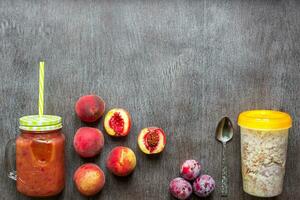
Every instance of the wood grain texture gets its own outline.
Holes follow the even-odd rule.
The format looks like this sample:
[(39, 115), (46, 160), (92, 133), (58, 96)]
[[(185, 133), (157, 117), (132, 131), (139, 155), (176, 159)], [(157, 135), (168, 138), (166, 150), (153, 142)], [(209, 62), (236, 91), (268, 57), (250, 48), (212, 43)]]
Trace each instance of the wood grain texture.
[[(67, 179), (65, 191), (55, 199), (75, 200), (84, 199), (76, 190), (72, 181), (72, 175), (77, 167), (86, 162), (76, 155), (72, 147), (73, 135), (78, 128), (85, 125), (78, 120), (74, 112), (74, 104), (79, 96), (95, 92), (106, 100), (108, 108), (123, 107), (129, 110), (133, 120), (133, 126), (130, 135), (126, 139), (115, 140), (105, 135), (105, 147), (100, 156), (92, 160), (104, 169), (107, 179), (106, 185), (103, 191), (92, 199), (112, 200), (153, 199), (172, 199), (168, 193), (168, 185), (170, 180), (178, 175), (180, 163), (185, 159), (194, 158), (202, 162), (205, 173), (212, 174), (219, 186), (221, 175), (221, 145), (215, 141), (214, 132), (218, 121), (222, 116), (227, 115), (236, 122), (239, 112), (249, 109), (266, 108), (288, 111), (294, 118), (293, 127), (290, 131), (286, 177), (284, 191), (276, 200), (294, 200), (300, 197), (299, 183), (300, 173), (299, 140), (300, 92), (298, 88), (300, 84), (300, 2), (295, 0), (229, 1), (206, 0), (174, 1), (132, 1), (128, 0), (112, 1), (100, 1), (92, 0), (70, 1), (0, 0), (0, 9), (0, 156), (4, 155), (4, 144), (18, 133), (18, 118), (24, 115), (37, 113), (38, 92), (38, 59), (46, 59), (45, 82), (45, 112), (62, 116), (67, 143), (66, 150)], [(137, 154), (137, 168), (132, 176), (120, 179), (109, 174), (105, 167), (105, 159), (109, 151), (118, 144), (131, 147)], [(238, 128), (235, 124), (235, 137), (228, 146), (228, 158), (230, 183), (228, 200), (250, 200), (257, 199), (245, 194), (242, 190), (240, 167), (240, 142)], [(167, 132), (167, 148), (160, 157), (150, 159), (140, 152), (136, 144), (137, 133), (146, 126), (160, 126)], [(0, 200), (22, 200), (29, 199), (16, 192), (14, 182), (5, 177), (3, 158), (0, 162)], [(210, 199), (220, 199), (220, 186)], [(102, 121), (95, 125), (103, 130)]]

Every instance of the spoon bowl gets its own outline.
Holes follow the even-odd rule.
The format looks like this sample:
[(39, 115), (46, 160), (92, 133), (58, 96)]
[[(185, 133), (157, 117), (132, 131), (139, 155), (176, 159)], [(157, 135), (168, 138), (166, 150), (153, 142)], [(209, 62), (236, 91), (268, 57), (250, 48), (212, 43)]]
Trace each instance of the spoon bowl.
[(226, 143), (232, 139), (233, 135), (233, 126), (231, 120), (227, 117), (223, 117), (218, 124), (216, 131), (216, 136), (217, 140), (221, 142), (222, 143)]

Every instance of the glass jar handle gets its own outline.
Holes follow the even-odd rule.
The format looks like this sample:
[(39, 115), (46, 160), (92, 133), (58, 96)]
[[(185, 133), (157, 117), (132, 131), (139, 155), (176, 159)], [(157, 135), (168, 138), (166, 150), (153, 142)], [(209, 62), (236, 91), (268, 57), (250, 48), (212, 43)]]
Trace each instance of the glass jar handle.
[(16, 173), (14, 161), (15, 159), (16, 146), (15, 139), (10, 139), (7, 143), (5, 149), (5, 170), (8, 177), (16, 181), (17, 179), (17, 173)]

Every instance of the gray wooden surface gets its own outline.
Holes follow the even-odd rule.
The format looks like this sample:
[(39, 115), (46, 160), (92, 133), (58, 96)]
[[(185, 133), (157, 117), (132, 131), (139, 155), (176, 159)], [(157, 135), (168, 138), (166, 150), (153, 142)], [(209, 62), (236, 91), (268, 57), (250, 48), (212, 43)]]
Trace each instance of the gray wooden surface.
[[(300, 195), (299, 117), (300, 113), (300, 14), (300, 2), (291, 0), (231, 1), (197, 0), (183, 1), (131, 1), (127, 0), (113, 1), (80, 0), (70, 1), (0, 0), (0, 156), (4, 156), (4, 144), (18, 133), (18, 118), (24, 115), (37, 113), (38, 69), (38, 59), (46, 59), (45, 111), (49, 114), (56, 114), (63, 117), (65, 134), (67, 139), (66, 154), (67, 183), (63, 193), (55, 199), (77, 200), (84, 199), (76, 190), (72, 181), (72, 176), (75, 169), (86, 161), (77, 156), (72, 147), (72, 141), (75, 131), (83, 125), (74, 114), (74, 103), (79, 96), (95, 92), (106, 100), (108, 109), (114, 107), (123, 107), (130, 111), (133, 121), (132, 131), (126, 139), (114, 140), (105, 134), (105, 147), (100, 156), (93, 160), (105, 170), (107, 181), (105, 187), (101, 193), (91, 199), (116, 200), (144, 199), (149, 200), (172, 199), (168, 192), (169, 181), (178, 175), (180, 163), (185, 159), (194, 158), (202, 162), (205, 172), (212, 175), (220, 186), (221, 145), (214, 140), (214, 133), (217, 122), (222, 116), (227, 115), (233, 119), (235, 123), (239, 112), (249, 109), (260, 108), (269, 108), (287, 111), (294, 117), (293, 127), (290, 131), (286, 177), (283, 194), (276, 200), (297, 200)], [(116, 145), (130, 146), (136, 153), (138, 162), (134, 174), (127, 178), (117, 178), (108, 173), (104, 164), (108, 152)], [(140, 152), (136, 144), (138, 131), (147, 126), (160, 126), (167, 132), (167, 148), (159, 158), (148, 158)], [(234, 140), (228, 145), (230, 184), (229, 200), (246, 200), (255, 199), (242, 192), (240, 168), (240, 142), (238, 128), (235, 124), (236, 130)], [(0, 162), (0, 200), (29, 199), (16, 192), (14, 182), (5, 177), (3, 158)], [(210, 199), (221, 199), (219, 186), (218, 188)], [(103, 130), (102, 120), (100, 124), (93, 124)]]

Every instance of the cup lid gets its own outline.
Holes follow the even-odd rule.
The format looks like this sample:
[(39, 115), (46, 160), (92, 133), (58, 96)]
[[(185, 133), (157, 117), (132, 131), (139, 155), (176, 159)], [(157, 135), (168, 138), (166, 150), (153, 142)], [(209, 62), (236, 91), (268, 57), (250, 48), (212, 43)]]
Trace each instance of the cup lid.
[(238, 118), (238, 122), (239, 126), (250, 129), (267, 130), (274, 130), (287, 129), (291, 127), (292, 125), (292, 120), (291, 116), (287, 113), (273, 110), (251, 110), (247, 111), (241, 112)]
[(20, 129), (30, 131), (43, 131), (54, 130), (62, 128), (62, 119), (60, 116), (50, 115), (30, 115), (28, 116), (24, 116), (19, 119), (20, 126), (19, 127)]

